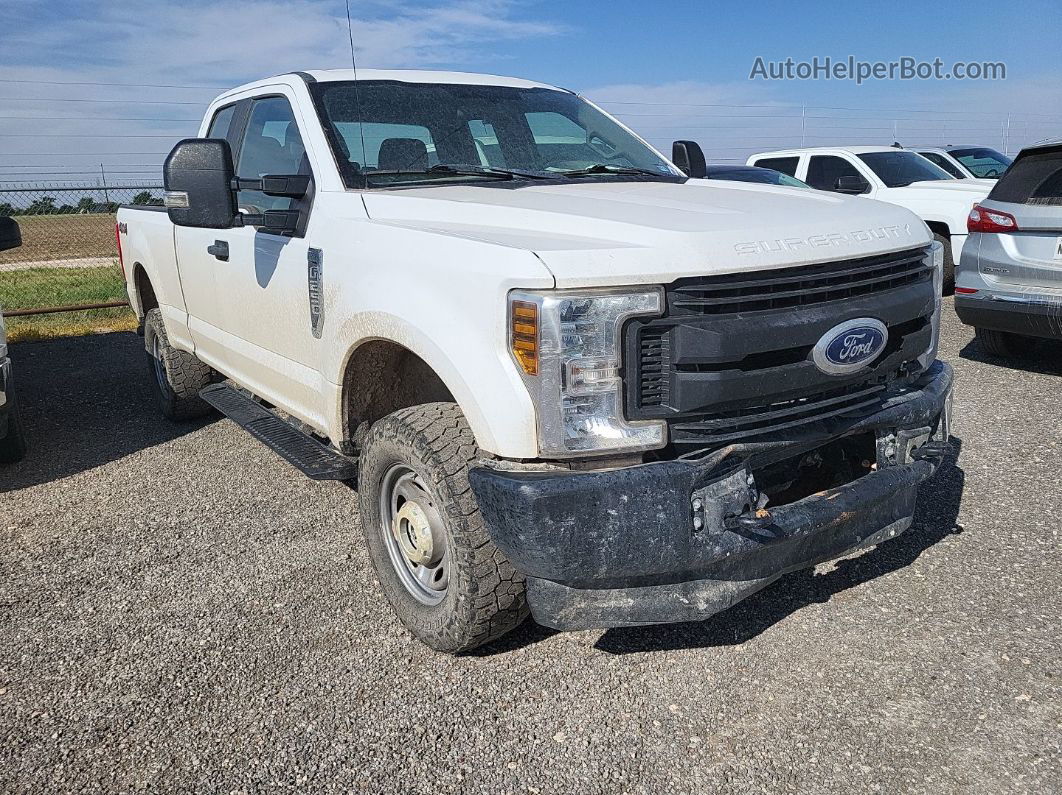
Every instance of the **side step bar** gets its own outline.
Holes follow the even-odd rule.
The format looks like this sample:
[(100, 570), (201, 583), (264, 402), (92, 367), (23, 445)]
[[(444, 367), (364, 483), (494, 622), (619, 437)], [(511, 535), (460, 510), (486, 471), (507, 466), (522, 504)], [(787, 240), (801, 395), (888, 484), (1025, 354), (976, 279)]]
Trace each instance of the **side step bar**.
[(357, 461), (339, 453), (284, 420), (251, 398), (226, 384), (220, 383), (207, 386), (199, 392), (200, 397), (309, 477), (316, 480), (351, 480), (357, 477)]

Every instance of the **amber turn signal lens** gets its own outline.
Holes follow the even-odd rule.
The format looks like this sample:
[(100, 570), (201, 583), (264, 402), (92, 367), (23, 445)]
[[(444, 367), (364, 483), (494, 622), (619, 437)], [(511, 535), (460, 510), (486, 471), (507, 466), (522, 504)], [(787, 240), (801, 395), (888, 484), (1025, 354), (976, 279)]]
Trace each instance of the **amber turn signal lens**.
[(520, 301), (512, 301), (510, 322), (511, 334), (511, 348), (516, 359), (526, 374), (534, 376), (538, 374), (539, 361), (539, 345), (538, 307), (535, 303)]

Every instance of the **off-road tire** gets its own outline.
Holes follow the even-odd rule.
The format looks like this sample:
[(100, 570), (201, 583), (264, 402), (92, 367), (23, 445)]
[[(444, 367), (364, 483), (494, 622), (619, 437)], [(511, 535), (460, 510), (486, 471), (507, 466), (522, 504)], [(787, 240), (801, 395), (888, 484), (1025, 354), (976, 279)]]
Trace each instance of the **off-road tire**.
[(981, 328), (976, 328), (975, 332), (978, 345), (981, 351), (1001, 358), (1028, 358), (1031, 354), (1030, 350), (1034, 343), (1033, 339), (1014, 333)]
[(23, 424), (21, 418), (17, 401), (13, 393), (8, 392), (9, 403), (6, 415), (2, 421), (6, 424), (6, 434), (0, 440), (0, 464), (14, 463), (21, 460), (25, 457), (28, 447)]
[[(199, 391), (214, 381), (214, 371), (190, 353), (173, 348), (169, 343), (160, 310), (152, 309), (146, 315), (144, 323), (144, 337), (151, 380), (162, 413), (171, 420), (188, 420), (207, 415), (213, 411), (212, 407), (199, 397)], [(156, 338), (158, 342), (158, 351), (164, 377), (159, 377), (154, 352)]]
[(934, 233), (934, 239), (942, 244), (943, 248), (943, 294), (948, 295), (953, 294), (955, 283), (955, 264), (953, 258), (953, 253), (952, 244), (949, 236), (937, 233)]
[[(431, 403), (395, 411), (374, 424), (367, 435), (359, 463), (359, 508), (363, 533), (382, 591), (405, 628), (428, 646), (441, 652), (456, 653), (476, 648), (519, 626), (528, 614), (524, 578), (492, 543), (469, 485), (468, 470), (480, 455), (474, 438), (460, 409), (454, 403)], [(444, 520), (450, 557), (449, 583), (442, 602), (428, 606), (412, 596), (403, 584), (388, 554), (381, 521), (380, 491), (385, 474), (398, 463), (416, 471), (427, 486), (435, 506)]]

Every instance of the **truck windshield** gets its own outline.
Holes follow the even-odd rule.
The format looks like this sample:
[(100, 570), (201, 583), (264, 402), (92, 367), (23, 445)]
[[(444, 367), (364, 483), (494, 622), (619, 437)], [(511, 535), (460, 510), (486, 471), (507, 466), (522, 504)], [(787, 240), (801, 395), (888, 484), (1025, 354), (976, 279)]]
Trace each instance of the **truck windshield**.
[(341, 81), (315, 83), (311, 88), (318, 113), (348, 188), (527, 180), (560, 179), (600, 180), (639, 179), (682, 181), (685, 177), (617, 122), (574, 94), (554, 89), (452, 84), (427, 84), (390, 81)]
[(893, 152), (874, 152), (857, 155), (860, 159), (868, 165), (887, 187), (902, 187), (918, 181), (949, 180), (953, 178), (945, 171), (914, 152), (900, 150)]

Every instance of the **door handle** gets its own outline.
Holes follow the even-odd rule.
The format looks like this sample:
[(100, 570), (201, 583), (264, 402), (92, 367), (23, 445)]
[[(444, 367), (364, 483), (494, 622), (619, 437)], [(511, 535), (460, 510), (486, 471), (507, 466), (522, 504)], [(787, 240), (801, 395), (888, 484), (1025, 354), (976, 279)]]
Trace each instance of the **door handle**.
[(207, 252), (219, 260), (224, 261), (228, 261), (229, 257), (229, 246), (228, 242), (220, 240), (215, 240), (214, 244), (207, 247)]

